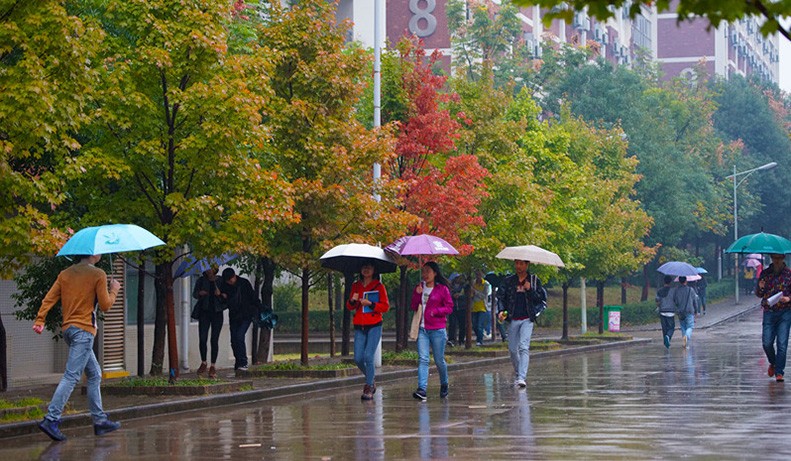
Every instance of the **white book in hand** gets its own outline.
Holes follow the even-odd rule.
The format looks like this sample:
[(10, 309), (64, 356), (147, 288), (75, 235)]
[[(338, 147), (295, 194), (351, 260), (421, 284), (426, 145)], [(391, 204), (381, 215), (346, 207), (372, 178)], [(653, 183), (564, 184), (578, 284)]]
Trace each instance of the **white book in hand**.
[(781, 291), (767, 298), (767, 302), (770, 307), (776, 305), (779, 301), (782, 296), (783, 296), (783, 292)]

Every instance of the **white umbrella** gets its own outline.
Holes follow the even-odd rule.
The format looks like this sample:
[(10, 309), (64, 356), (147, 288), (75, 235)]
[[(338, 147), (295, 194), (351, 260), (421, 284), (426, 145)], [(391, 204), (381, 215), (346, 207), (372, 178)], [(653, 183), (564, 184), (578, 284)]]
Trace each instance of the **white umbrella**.
[(521, 260), (528, 261), (535, 264), (541, 264), (559, 267), (565, 267), (565, 265), (559, 256), (554, 253), (534, 245), (521, 246), (507, 247), (495, 256), (500, 259), (517, 260)]
[(370, 245), (353, 243), (339, 245), (326, 252), (320, 259), (322, 267), (346, 273), (353, 273), (359, 271), (363, 263), (370, 263), (376, 268), (378, 273), (384, 273), (395, 272), (397, 269), (397, 265), (390, 256), (386, 254), (384, 250), (378, 247)]

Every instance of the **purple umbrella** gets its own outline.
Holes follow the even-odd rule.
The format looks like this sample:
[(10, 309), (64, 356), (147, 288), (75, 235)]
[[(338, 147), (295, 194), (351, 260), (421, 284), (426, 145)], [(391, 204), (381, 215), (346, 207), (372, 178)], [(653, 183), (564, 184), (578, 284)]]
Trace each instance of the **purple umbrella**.
[(426, 234), (402, 237), (386, 247), (386, 250), (401, 256), (414, 255), (455, 255), (459, 254), (455, 248), (443, 239)]
[(754, 268), (755, 267), (762, 266), (762, 262), (756, 259), (748, 258), (750, 259), (745, 259), (741, 264), (746, 267), (750, 267)]

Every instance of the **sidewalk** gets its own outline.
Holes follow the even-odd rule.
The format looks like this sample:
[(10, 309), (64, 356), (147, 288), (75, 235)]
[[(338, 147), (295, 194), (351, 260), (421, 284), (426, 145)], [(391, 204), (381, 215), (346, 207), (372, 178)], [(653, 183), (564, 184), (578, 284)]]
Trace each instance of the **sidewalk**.
[[(214, 395), (184, 396), (130, 395), (126, 396), (103, 395), (103, 406), (112, 419), (121, 421), (192, 410), (257, 401), (265, 399), (301, 395), (345, 388), (357, 390), (364, 383), (361, 375), (341, 378), (292, 378), (248, 377), (239, 379), (253, 380), (253, 390)], [(657, 323), (633, 328), (622, 328), (623, 332), (631, 333), (636, 337), (631, 341), (618, 341), (592, 345), (569, 346), (559, 350), (532, 352), (531, 359), (535, 360), (567, 354), (589, 352), (606, 349), (625, 347), (652, 341), (654, 335), (648, 332), (661, 331), (661, 326)], [(734, 304), (732, 298), (708, 306), (707, 315), (696, 318), (696, 328), (709, 328), (757, 308), (758, 302)], [(68, 429), (89, 427), (92, 423), (87, 410), (87, 398), (78, 386), (69, 401), (73, 411), (64, 416), (62, 427)], [(24, 397), (37, 397), (48, 403), (57, 384), (15, 387), (0, 395), (1, 399), (14, 400)], [(448, 365), (449, 371), (459, 371), (509, 363), (509, 357), (483, 358), (453, 356), (455, 362)], [(400, 379), (416, 379), (416, 367), (384, 366), (377, 373), (377, 384)], [(37, 433), (37, 420), (0, 424), (0, 439)], [(560, 334), (551, 330), (536, 329), (535, 339), (557, 338)], [(232, 369), (220, 369), (219, 378), (236, 379)], [(183, 373), (180, 378), (195, 378), (194, 373)]]

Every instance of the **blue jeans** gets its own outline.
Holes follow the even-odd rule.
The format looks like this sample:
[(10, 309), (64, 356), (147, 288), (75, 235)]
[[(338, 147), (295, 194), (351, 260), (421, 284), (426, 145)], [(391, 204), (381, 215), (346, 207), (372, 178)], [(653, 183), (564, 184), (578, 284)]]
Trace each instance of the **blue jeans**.
[(490, 317), (490, 313), (483, 311), (485, 312), (472, 312), (472, 323), (473, 327), (476, 337), (476, 342), (481, 343), (483, 342), (484, 333), (486, 324)]
[(84, 371), (87, 377), (87, 393), (90, 412), (95, 424), (100, 423), (107, 419), (107, 415), (103, 410), (100, 390), (101, 376), (100, 366), (93, 351), (94, 335), (84, 330), (71, 326), (63, 334), (64, 341), (70, 347), (65, 371), (55, 391), (49, 406), (46, 418), (53, 421), (60, 420), (65, 406), (74, 388), (79, 382)]
[(770, 364), (774, 365), (775, 373), (779, 375), (784, 375), (789, 337), (789, 330), (791, 327), (791, 309), (783, 309), (775, 311), (765, 311), (763, 314), (763, 322), (762, 343), (764, 351)]
[(517, 380), (525, 380), (528, 371), (529, 363), (529, 350), (534, 324), (528, 319), (522, 320), (512, 320), (509, 326), (508, 335), (508, 347), (513, 367), (516, 374)]
[(688, 341), (691, 339), (692, 331), (694, 327), (694, 314), (689, 314), (684, 316), (679, 315), (679, 320), (680, 328), (682, 335), (686, 337)]
[(365, 376), (366, 384), (370, 386), (374, 385), (375, 371), (374, 356), (381, 339), (382, 333), (382, 325), (372, 327), (362, 328), (355, 327), (354, 346), (354, 359), (356, 364), (360, 370)]
[(429, 346), (439, 373), (441, 386), (448, 384), (448, 377), (447, 366), (444, 355), (447, 338), (447, 333), (445, 329), (427, 330), (421, 327), (419, 331), (417, 342), (417, 349), (419, 357), (418, 362), (418, 388), (426, 390), (429, 372)]
[(230, 326), (230, 337), (232, 350), (235, 358), (234, 370), (242, 367), (247, 367), (248, 363), (246, 349), (246, 343), (245, 341), (246, 333), (251, 324), (251, 319), (249, 318), (238, 320), (232, 320), (229, 322)]

